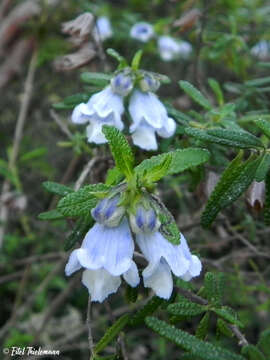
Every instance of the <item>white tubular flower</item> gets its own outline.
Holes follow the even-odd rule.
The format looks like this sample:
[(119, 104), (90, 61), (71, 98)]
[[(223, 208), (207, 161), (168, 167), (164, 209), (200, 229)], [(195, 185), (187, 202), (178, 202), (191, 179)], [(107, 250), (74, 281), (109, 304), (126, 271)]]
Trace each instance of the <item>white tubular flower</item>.
[(151, 24), (145, 22), (141, 22), (133, 25), (130, 31), (130, 36), (133, 38), (143, 42), (147, 42), (155, 35), (154, 30)]
[(128, 74), (123, 73), (119, 73), (114, 77), (112, 78), (111, 83), (111, 87), (114, 92), (122, 96), (124, 96), (128, 95), (131, 91), (133, 87), (133, 82), (131, 78)]
[(121, 281), (120, 277), (122, 274), (126, 282), (133, 287), (137, 286), (139, 282), (139, 277), (137, 268), (132, 259), (134, 248), (134, 244), (127, 220), (124, 218), (120, 224), (116, 227), (110, 227), (97, 223), (92, 227), (86, 235), (80, 248), (72, 251), (68, 262), (65, 269), (66, 275), (69, 276), (74, 272), (78, 270), (82, 267), (86, 269), (83, 273), (82, 282), (87, 287), (92, 300), (102, 302), (109, 295), (116, 292), (120, 285)]
[(120, 197), (121, 196), (117, 195), (112, 198), (106, 198), (100, 201), (97, 206), (93, 209), (92, 209), (91, 213), (93, 217), (97, 222), (101, 224), (109, 227), (113, 227), (118, 226), (121, 221), (123, 217), (125, 212), (125, 208), (121, 206), (118, 206), (118, 204)]
[(186, 281), (190, 280), (191, 278), (199, 275), (201, 271), (201, 263), (197, 256), (191, 254), (183, 235), (181, 234), (181, 245), (174, 245), (167, 241), (159, 231), (151, 234), (142, 233), (136, 235), (136, 240), (142, 252), (149, 263), (149, 264), (142, 273), (145, 287), (151, 287), (157, 296), (166, 299), (170, 298), (173, 288), (172, 272), (176, 276), (181, 278)]
[(265, 40), (261, 40), (255, 45), (251, 48), (251, 54), (261, 60), (265, 60), (269, 58), (270, 56), (270, 41)]
[(158, 45), (160, 56), (164, 61), (170, 61), (178, 57), (188, 58), (190, 54), (192, 51), (192, 45), (185, 41), (178, 42), (171, 37), (169, 36), (160, 36), (158, 40)]
[(136, 89), (131, 96), (129, 106), (129, 111), (133, 121), (132, 125), (130, 126), (130, 130), (134, 144), (145, 150), (156, 150), (158, 146), (155, 133), (162, 137), (166, 138), (171, 136), (175, 133), (176, 125), (173, 119), (169, 118), (165, 107), (154, 93), (150, 92), (145, 93)]
[(101, 91), (93, 95), (86, 104), (82, 103), (76, 106), (73, 111), (71, 118), (72, 122), (78, 124), (82, 124), (88, 122), (90, 123), (87, 128), (87, 132), (88, 142), (93, 142), (99, 144), (106, 143), (107, 141), (102, 131), (102, 125), (109, 125), (114, 126), (120, 130), (123, 130), (124, 125), (121, 119), (121, 117), (124, 111), (123, 100), (122, 96), (116, 93), (112, 89), (110, 85)]
[(113, 32), (111, 24), (111, 23), (108, 17), (102, 16), (103, 17), (99, 17), (96, 22), (96, 29), (101, 40), (103, 41), (113, 36)]

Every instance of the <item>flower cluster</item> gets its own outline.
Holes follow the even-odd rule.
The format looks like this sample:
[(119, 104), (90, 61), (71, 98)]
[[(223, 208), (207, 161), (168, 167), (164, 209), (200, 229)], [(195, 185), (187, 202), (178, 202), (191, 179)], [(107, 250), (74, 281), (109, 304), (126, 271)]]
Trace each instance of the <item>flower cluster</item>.
[(73, 111), (71, 119), (73, 123), (80, 124), (88, 123), (87, 130), (87, 137), (89, 142), (100, 144), (107, 142), (102, 131), (102, 125), (111, 125), (122, 131), (124, 127), (122, 120), (122, 116), (124, 112), (124, 97), (129, 96), (129, 111), (132, 121), (130, 128), (131, 134), (134, 144), (145, 150), (156, 150), (158, 147), (156, 139), (156, 133), (163, 138), (171, 137), (174, 133), (176, 128), (175, 120), (169, 118), (165, 107), (154, 93), (159, 88), (159, 82), (152, 76), (142, 71), (137, 78), (128, 68), (112, 78), (110, 85), (101, 91), (93, 95), (88, 102), (77, 105)]
[(201, 271), (201, 263), (198, 257), (192, 254), (182, 233), (180, 245), (172, 245), (160, 232), (161, 226), (157, 212), (150, 206), (146, 207), (138, 203), (134, 213), (127, 213), (126, 209), (121, 204), (119, 195), (102, 199), (92, 211), (92, 215), (96, 222), (86, 235), (80, 248), (73, 250), (65, 269), (67, 277), (83, 267), (82, 283), (87, 287), (92, 300), (101, 302), (111, 294), (117, 291), (121, 283), (121, 275), (132, 288), (138, 286), (140, 278), (137, 266), (133, 259), (135, 246), (133, 236), (137, 245), (148, 263), (142, 274), (144, 286), (153, 290), (157, 296), (166, 299), (170, 298), (173, 288), (172, 273), (186, 281), (199, 275)]
[[(185, 41), (177, 41), (170, 36), (164, 35), (159, 37), (158, 37), (157, 41), (159, 53), (162, 60), (166, 61), (170, 61), (177, 58), (181, 57), (184, 59), (188, 59), (192, 51), (192, 47), (191, 44)], [(133, 25), (130, 31), (130, 36), (135, 39), (145, 43), (155, 37), (154, 27), (150, 24), (145, 22), (141, 22)]]

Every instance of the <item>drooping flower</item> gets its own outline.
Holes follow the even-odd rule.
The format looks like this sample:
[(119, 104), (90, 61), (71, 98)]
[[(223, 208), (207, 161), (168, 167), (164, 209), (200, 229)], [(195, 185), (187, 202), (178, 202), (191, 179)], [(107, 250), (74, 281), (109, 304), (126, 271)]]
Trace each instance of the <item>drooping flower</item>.
[(96, 29), (101, 40), (103, 41), (113, 36), (113, 32), (111, 24), (111, 23), (108, 17), (104, 16), (100, 17), (99, 17), (96, 22)]
[(146, 150), (156, 150), (158, 146), (156, 139), (156, 133), (163, 138), (168, 138), (174, 134), (176, 127), (175, 121), (171, 118), (169, 118), (165, 107), (160, 101), (156, 95), (150, 91), (146, 92), (143, 92), (139, 90), (135, 90), (131, 96), (129, 106), (129, 111), (133, 121), (132, 125), (130, 126), (130, 130), (134, 144)]
[(190, 279), (199, 275), (202, 267), (199, 258), (196, 256), (191, 254), (185, 238), (181, 233), (181, 241), (180, 245), (174, 245), (164, 238), (164, 237), (158, 230), (159, 222), (153, 210), (145, 210), (140, 207), (137, 211), (135, 216), (131, 219), (132, 227), (136, 232), (136, 241), (143, 254), (149, 263), (142, 273), (145, 287), (149, 287), (161, 298), (169, 299), (173, 289), (173, 284), (172, 273), (176, 276), (181, 278), (186, 281), (189, 281)]
[(134, 287), (138, 285), (139, 281), (139, 277), (137, 267), (132, 259), (134, 250), (134, 244), (129, 226), (126, 218), (123, 217), (124, 213), (123, 208), (117, 206), (119, 198), (103, 199), (92, 212), (92, 215), (97, 222), (87, 233), (80, 248), (73, 250), (65, 269), (66, 275), (69, 276), (80, 268), (84, 268), (82, 279), (83, 284), (87, 287), (92, 300), (101, 302), (109, 295), (117, 291), (121, 283), (121, 275), (130, 286)]
[(73, 111), (71, 118), (73, 123), (80, 124), (89, 123), (86, 130), (87, 132), (88, 142), (93, 142), (97, 144), (101, 144), (107, 141), (102, 131), (102, 125), (108, 125), (115, 126), (117, 129), (122, 130), (124, 126), (121, 117), (124, 111), (123, 100), (122, 96), (113, 91), (111, 86), (107, 86), (106, 88), (92, 96), (87, 103), (82, 103), (76, 106)]
[(171, 37), (169, 36), (162, 36), (158, 38), (158, 45), (160, 56), (164, 61), (170, 61), (176, 58), (177, 57), (188, 58), (191, 52), (192, 52), (192, 48), (191, 44), (185, 41), (178, 42)]
[(147, 42), (155, 35), (153, 27), (151, 24), (145, 22), (141, 22), (133, 25), (130, 31), (130, 36), (133, 38), (143, 42)]
[(261, 60), (267, 60), (270, 56), (270, 41), (265, 40), (261, 40), (251, 48), (251, 54)]

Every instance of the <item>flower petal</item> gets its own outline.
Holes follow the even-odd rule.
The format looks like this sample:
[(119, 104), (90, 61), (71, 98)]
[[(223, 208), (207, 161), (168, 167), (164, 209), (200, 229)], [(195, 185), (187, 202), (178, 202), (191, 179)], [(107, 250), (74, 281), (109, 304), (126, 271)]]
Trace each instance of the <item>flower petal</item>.
[(152, 25), (148, 23), (144, 22), (140, 22), (133, 25), (130, 31), (130, 36), (135, 39), (139, 40), (143, 42), (146, 42), (151, 39), (154, 35), (154, 31)]
[(173, 281), (170, 269), (166, 261), (162, 261), (153, 269), (152, 273), (148, 273), (146, 276), (146, 268), (143, 272), (144, 286), (152, 288), (156, 295), (160, 297), (165, 299), (169, 299), (171, 295), (173, 288)]
[(86, 235), (81, 248), (78, 252), (78, 258), (82, 266), (89, 269), (98, 269), (103, 267), (109, 271), (112, 275), (117, 276), (122, 274), (130, 268), (134, 249), (134, 244), (127, 220), (125, 218), (119, 226), (110, 228), (97, 223), (92, 227)]
[(136, 265), (134, 261), (132, 261), (131, 266), (128, 271), (123, 274), (124, 279), (131, 287), (135, 287), (139, 284), (140, 280), (138, 270)]
[(67, 265), (66, 263), (65, 272), (66, 276), (70, 276), (73, 273), (81, 268), (81, 265), (79, 261), (77, 256), (78, 252), (79, 249), (76, 249), (71, 252)]
[(137, 127), (137, 128), (132, 134), (132, 139), (134, 144), (141, 148), (145, 150), (157, 150), (158, 147), (156, 139), (155, 130), (149, 126), (145, 125), (141, 125)]
[(109, 274), (109, 272), (103, 269), (97, 270), (84, 270), (82, 277), (82, 282), (88, 289), (89, 293), (91, 296), (91, 301), (95, 301), (102, 302), (111, 294), (116, 292), (120, 286), (121, 282), (120, 276), (113, 276)]
[(166, 123), (164, 125), (160, 130), (157, 130), (158, 135), (161, 137), (166, 138), (170, 137), (174, 134), (176, 129), (176, 125), (175, 121), (171, 118), (168, 118)]
[(151, 234), (139, 234), (136, 236), (136, 240), (141, 250), (148, 261), (153, 264), (157, 264), (162, 257), (166, 260), (172, 271), (176, 276), (181, 276), (185, 274), (189, 267), (189, 260), (185, 257), (180, 245), (178, 246), (172, 244), (162, 236), (160, 232), (156, 232)]
[(71, 116), (71, 121), (74, 123), (79, 124), (83, 124), (88, 122), (89, 120), (89, 110), (87, 104), (83, 103), (82, 103), (78, 105), (74, 108), (74, 109)]
[(86, 131), (88, 142), (92, 142), (98, 144), (102, 144), (107, 142), (106, 138), (102, 131), (102, 123), (95, 121), (91, 121), (89, 125), (87, 126)]

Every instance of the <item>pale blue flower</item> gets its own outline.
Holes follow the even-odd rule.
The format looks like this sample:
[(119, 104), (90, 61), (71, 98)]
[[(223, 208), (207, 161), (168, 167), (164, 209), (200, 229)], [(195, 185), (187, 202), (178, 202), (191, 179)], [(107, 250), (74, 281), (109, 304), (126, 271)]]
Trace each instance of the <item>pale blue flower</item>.
[(135, 216), (130, 218), (131, 223), (136, 233), (136, 241), (143, 254), (149, 263), (142, 273), (145, 287), (150, 287), (155, 292), (157, 296), (167, 299), (170, 298), (173, 288), (173, 281), (171, 271), (176, 276), (181, 278), (186, 281), (189, 281), (190, 279), (199, 275), (201, 271), (201, 263), (197, 256), (191, 254), (185, 238), (181, 233), (181, 241), (180, 245), (174, 245), (164, 238), (164, 236), (158, 231), (157, 231), (160, 224), (153, 210), (146, 210), (142, 207), (138, 207)]
[(154, 93), (150, 92), (143, 92), (135, 89), (131, 96), (129, 106), (129, 111), (133, 121), (132, 125), (130, 126), (130, 130), (134, 144), (145, 150), (156, 150), (158, 146), (156, 139), (156, 133), (163, 138), (168, 138), (174, 134), (176, 127), (175, 121), (173, 119), (169, 118), (165, 107)]
[(131, 76), (123, 72), (116, 75), (116, 76), (112, 78), (111, 83), (111, 87), (114, 92), (122, 96), (125, 96), (129, 94), (133, 88), (133, 82)]
[(269, 56), (270, 58), (270, 41), (265, 40), (261, 40), (251, 48), (251, 54), (261, 60), (266, 60)]
[(111, 24), (111, 23), (108, 17), (102, 16), (103, 17), (99, 17), (96, 22), (96, 27), (98, 34), (102, 41), (103, 41), (113, 36), (113, 32)]
[(139, 282), (139, 277), (137, 268), (132, 259), (134, 250), (134, 244), (127, 220), (124, 218), (118, 226), (114, 227), (110, 227), (97, 223), (89, 230), (84, 239), (81, 247), (73, 251), (66, 266), (65, 270), (67, 277), (82, 267), (86, 269), (83, 273), (82, 282), (87, 287), (92, 300), (102, 302), (109, 295), (117, 291), (121, 283), (120, 275), (122, 275), (127, 283), (133, 287), (137, 286)]
[(145, 22), (141, 22), (133, 25), (130, 31), (130, 36), (133, 38), (143, 42), (147, 42), (155, 35), (153, 27), (151, 24)]
[(158, 38), (158, 45), (160, 56), (164, 61), (169, 61), (174, 59), (177, 57), (188, 58), (192, 51), (192, 47), (191, 44), (185, 41), (181, 41), (179, 42), (169, 36), (162, 36)]
[(90, 123), (87, 127), (87, 132), (88, 142), (93, 142), (97, 144), (101, 144), (107, 142), (106, 138), (102, 132), (102, 126), (105, 125), (115, 126), (118, 130), (123, 130), (124, 125), (121, 119), (121, 117), (124, 111), (123, 101), (123, 97), (112, 90), (111, 86), (107, 86), (106, 88), (92, 96), (87, 103), (82, 103), (76, 106), (73, 111), (71, 118), (72, 122), (77, 124)]

